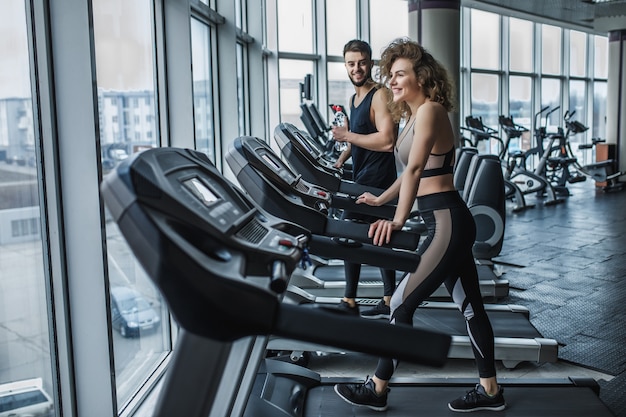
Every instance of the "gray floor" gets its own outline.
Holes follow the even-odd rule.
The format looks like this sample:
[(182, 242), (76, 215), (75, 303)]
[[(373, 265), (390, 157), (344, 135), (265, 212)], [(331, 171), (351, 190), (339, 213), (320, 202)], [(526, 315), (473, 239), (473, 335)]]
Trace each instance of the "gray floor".
[[(533, 325), (547, 338), (555, 339), (559, 344), (559, 362), (539, 364), (525, 362), (509, 370), (498, 364), (499, 378), (539, 378), (592, 377), (601, 384), (601, 398), (617, 416), (626, 416), (625, 370), (626, 366), (626, 275), (626, 192), (606, 193), (596, 188), (594, 182), (588, 181), (569, 186), (571, 194), (564, 203), (553, 206), (545, 206), (532, 195), (526, 202), (537, 204), (534, 208), (513, 214), (512, 205), (508, 206), (504, 247), (500, 256), (496, 259), (510, 285), (510, 296), (497, 302), (522, 305), (529, 308)], [(311, 358), (309, 367), (325, 376), (340, 377), (350, 376), (363, 377), (373, 373), (377, 359), (359, 354), (322, 354)], [(437, 369), (402, 363), (394, 376), (399, 377), (437, 378), (464, 378), (477, 376), (473, 361), (456, 359)]]

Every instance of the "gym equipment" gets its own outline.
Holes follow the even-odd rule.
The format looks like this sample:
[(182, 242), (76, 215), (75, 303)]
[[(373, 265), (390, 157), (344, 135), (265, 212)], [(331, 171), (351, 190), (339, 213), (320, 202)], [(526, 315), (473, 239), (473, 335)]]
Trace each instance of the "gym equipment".
[[(285, 222), (261, 210), (223, 177), (203, 153), (171, 148), (156, 148), (135, 154), (124, 161), (104, 180), (101, 190), (104, 201), (137, 258), (160, 291), (181, 328), (155, 410), (154, 417), (258, 416), (351, 415), (353, 408), (331, 396), (333, 381), (324, 380), (317, 374), (297, 365), (264, 358), (266, 335), (270, 333), (413, 362), (437, 366), (445, 361), (450, 337), (437, 333), (344, 316), (319, 308), (281, 303), (277, 292), (284, 286), (270, 283), (283, 282), (297, 263), (309, 236), (299, 226)], [(502, 381), (510, 406), (506, 416), (528, 415), (607, 416), (612, 415), (597, 397), (597, 384), (592, 380), (527, 381)], [(393, 406), (386, 415), (405, 415), (418, 409), (431, 416), (450, 415), (445, 403), (458, 395), (461, 385), (470, 388), (475, 381), (443, 379), (404, 384), (392, 379)]]
[[(474, 148), (478, 148), (481, 141), (488, 141), (495, 140), (498, 144), (499, 150), (497, 155), (501, 160), (506, 152), (506, 148), (504, 143), (501, 138), (497, 134), (497, 130), (485, 125), (482, 120), (482, 117), (475, 117), (470, 115), (465, 118), (466, 127), (461, 126), (461, 130), (469, 131), (472, 139), (463, 138), (463, 139), (467, 146)], [(488, 149), (488, 153), (492, 153), (489, 145)]]
[[(607, 183), (602, 188), (604, 192), (618, 191), (622, 190), (624, 185), (618, 179), (625, 174), (616, 169), (616, 161), (609, 159), (591, 164), (581, 165), (576, 158), (571, 148), (571, 142), (569, 138), (574, 135), (587, 131), (588, 127), (577, 121), (572, 119), (575, 111), (570, 112), (568, 110), (564, 116), (564, 122), (566, 126), (565, 143), (561, 150), (561, 156), (570, 157), (575, 159), (571, 166), (575, 169), (578, 175), (572, 175), (568, 172), (564, 179), (569, 182), (578, 182), (571, 179), (583, 178), (582, 179), (590, 178), (599, 183)], [(599, 143), (605, 142), (605, 140), (597, 138), (592, 138), (590, 144), (579, 144), (578, 149), (582, 150), (591, 149)]]
[[(330, 236), (343, 236), (339, 228), (324, 226), (328, 220), (325, 214), (316, 212), (317, 205), (309, 200), (299, 197), (305, 189), (312, 189), (310, 185), (291, 181), (295, 176), (272, 152), (271, 148), (257, 137), (239, 137), (233, 141), (226, 156), (226, 160), (242, 186), (254, 201), (275, 215), (303, 225), (315, 233)], [(514, 306), (494, 306), (488, 305), (487, 309), (492, 317), (492, 323), (496, 333), (496, 358), (503, 361), (505, 366), (514, 367), (522, 361), (534, 361), (545, 362), (556, 361), (558, 347), (556, 341), (543, 338), (530, 323), (527, 309)], [(317, 271), (323, 268), (317, 267), (315, 273), (303, 274), (296, 272), (292, 277), (288, 298), (299, 303), (338, 303), (343, 293), (344, 286), (343, 269), (323, 275)], [(453, 303), (447, 303), (443, 309), (441, 304), (430, 302), (416, 312), (415, 322), (430, 328), (443, 327), (454, 333), (453, 346), (450, 352), (454, 357), (469, 358), (473, 355), (464, 320)], [(267, 347), (273, 350), (292, 351), (292, 360), (297, 361), (306, 351), (328, 351), (328, 347), (313, 343), (305, 344), (282, 339), (271, 339)], [(494, 297), (504, 290), (508, 293), (508, 281), (502, 280), (486, 279), (480, 281), (482, 293)], [(360, 280), (358, 296), (363, 297), (374, 297), (378, 302), (382, 293), (382, 282), (365, 284)], [(403, 271), (415, 270), (416, 265), (411, 269), (403, 269), (401, 265), (389, 263), (384, 259), (372, 258), (362, 263)], [(335, 257), (352, 259), (356, 247), (336, 247)], [(433, 298), (450, 297), (445, 287), (440, 287)], [(281, 191), (285, 187), (273, 184), (281, 181), (293, 184), (287, 194)], [(346, 232), (352, 239), (364, 241), (365, 231), (360, 239), (356, 233)], [(348, 228), (356, 227), (353, 222), (340, 221), (341, 227)], [(441, 309), (433, 312), (434, 307)], [(486, 212), (487, 218), (492, 213)]]
[[(224, 178), (204, 154), (195, 151), (170, 148), (157, 148), (136, 154), (123, 162), (102, 184), (101, 191), (106, 204), (135, 255), (166, 300), (172, 314), (182, 328), (155, 416), (243, 415), (243, 409), (234, 413), (238, 393), (243, 393), (247, 399), (251, 391), (254, 375), (263, 355), (263, 337), (256, 339), (249, 336), (273, 334), (308, 341), (324, 341), (329, 344), (373, 354), (399, 356), (409, 361), (439, 365), (444, 363), (451, 338), (445, 335), (382, 322), (362, 320), (322, 309), (281, 303), (281, 295), (306, 246), (316, 240), (305, 229), (265, 213)], [(381, 349), (369, 336), (374, 332), (397, 342)], [(199, 354), (205, 357), (189, 362), (190, 358)], [(352, 331), (360, 334), (346, 337)], [(246, 373), (248, 366), (253, 373)]]
[[(239, 137), (232, 142), (225, 159), (241, 185), (252, 198), (265, 209), (277, 216), (298, 223), (317, 234), (348, 237), (359, 241), (359, 236), (366, 236), (369, 225), (328, 218), (325, 208), (330, 205), (331, 193), (302, 179), (277, 157), (266, 143), (255, 137)], [(345, 284), (342, 266), (338, 265), (333, 272), (324, 274), (322, 280), (320, 274), (308, 273), (298, 275), (305, 281), (299, 281), (299, 288), (306, 288), (312, 295), (342, 297)], [(508, 295), (508, 281), (498, 279), (491, 273), (482, 272), (481, 291), (484, 297), (499, 298)], [(481, 250), (485, 261), (490, 257), (485, 253), (491, 249), (492, 244), (500, 245), (503, 237), (503, 222), (495, 220), (486, 228), (485, 241), (479, 241), (475, 246)], [(359, 289), (359, 295), (379, 298), (382, 290), (382, 280), (373, 281), (363, 279)], [(396, 248), (409, 249), (416, 247), (423, 228), (414, 229), (412, 224), (404, 230), (417, 232), (405, 234), (406, 238), (412, 239), (410, 245), (392, 242), (396, 235), (403, 237), (403, 233), (393, 233), (391, 245)], [(492, 218), (494, 211), (480, 205), (476, 198), (471, 204), (473, 210), (485, 220)], [(433, 294), (433, 298), (450, 298), (446, 289), (442, 287)], [(393, 213), (381, 214), (377, 211), (378, 207), (370, 207), (371, 211), (365, 213), (380, 217), (392, 217)], [(348, 231), (353, 228), (358, 228), (355, 234)], [(476, 187), (483, 186), (482, 181), (477, 182)], [(364, 205), (353, 204), (358, 209)], [(495, 194), (490, 194), (487, 198), (493, 198)], [(327, 200), (320, 199), (323, 194)], [(368, 278), (379, 271), (374, 271)], [(388, 269), (399, 269), (392, 266)], [(490, 222), (484, 221), (485, 225)]]
[[(557, 193), (552, 185), (544, 175), (545, 162), (550, 154), (554, 139), (551, 140), (549, 145), (544, 151), (543, 140), (547, 135), (545, 127), (539, 127), (537, 120), (542, 114), (551, 108), (545, 107), (535, 114), (535, 133), (536, 145), (527, 151), (518, 150), (508, 152), (508, 158), (502, 161), (505, 165), (505, 177), (511, 184), (513, 191), (510, 196), (516, 196), (517, 209), (521, 210), (528, 206), (523, 196), (529, 194), (535, 194), (539, 197), (545, 197), (543, 204), (547, 206), (563, 203), (563, 199), (557, 197)], [(498, 120), (507, 136), (504, 147), (508, 150), (511, 139), (520, 137), (529, 130), (514, 123), (513, 118), (501, 115)], [(533, 171), (528, 167), (529, 161), (535, 154), (540, 158), (537, 166)], [(547, 120), (550, 113), (546, 117)]]
[(287, 123), (281, 123), (274, 129), (274, 137), (283, 155), (296, 172), (300, 174), (304, 180), (333, 192), (338, 192), (353, 196), (357, 196), (367, 191), (377, 194), (381, 194), (384, 190), (358, 184), (345, 178), (344, 169), (335, 168), (332, 163), (311, 143), (311, 137), (291, 124)]

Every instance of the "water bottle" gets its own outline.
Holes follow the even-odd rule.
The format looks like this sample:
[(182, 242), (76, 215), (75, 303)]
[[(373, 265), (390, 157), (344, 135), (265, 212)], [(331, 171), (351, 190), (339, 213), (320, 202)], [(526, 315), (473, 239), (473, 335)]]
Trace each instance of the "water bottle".
[[(345, 124), (346, 115), (343, 111), (339, 109), (339, 110), (335, 111), (334, 116), (332, 123), (333, 126), (344, 126)], [(341, 152), (345, 151), (348, 147), (348, 143), (346, 142), (342, 142), (336, 141), (334, 146), (335, 146), (336, 151)]]

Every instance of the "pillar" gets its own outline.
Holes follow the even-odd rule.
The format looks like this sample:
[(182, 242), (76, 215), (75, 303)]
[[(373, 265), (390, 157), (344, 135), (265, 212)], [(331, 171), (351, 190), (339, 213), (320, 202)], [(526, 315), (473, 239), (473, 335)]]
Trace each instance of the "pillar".
[(460, 0), (409, 0), (409, 35), (412, 39), (417, 41), (429, 51), (448, 71), (455, 88), (454, 91), (457, 108), (449, 115), (455, 132), (459, 131), (460, 123), (459, 119), (460, 91), (460, 50), (461, 46), (460, 37)]

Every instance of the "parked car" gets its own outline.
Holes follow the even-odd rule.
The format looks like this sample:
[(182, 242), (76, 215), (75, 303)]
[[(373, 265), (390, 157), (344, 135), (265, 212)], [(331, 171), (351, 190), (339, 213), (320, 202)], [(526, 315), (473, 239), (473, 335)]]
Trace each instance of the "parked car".
[(160, 318), (150, 302), (143, 297), (139, 292), (131, 288), (122, 286), (118, 286), (110, 288), (111, 300), (112, 325), (114, 329), (118, 330), (123, 337), (133, 337), (138, 336), (141, 332), (156, 329), (160, 324)]
[(0, 384), (0, 417), (52, 417), (54, 414), (54, 404), (50, 396), (43, 390), (41, 378), (33, 378), (4, 384)]

